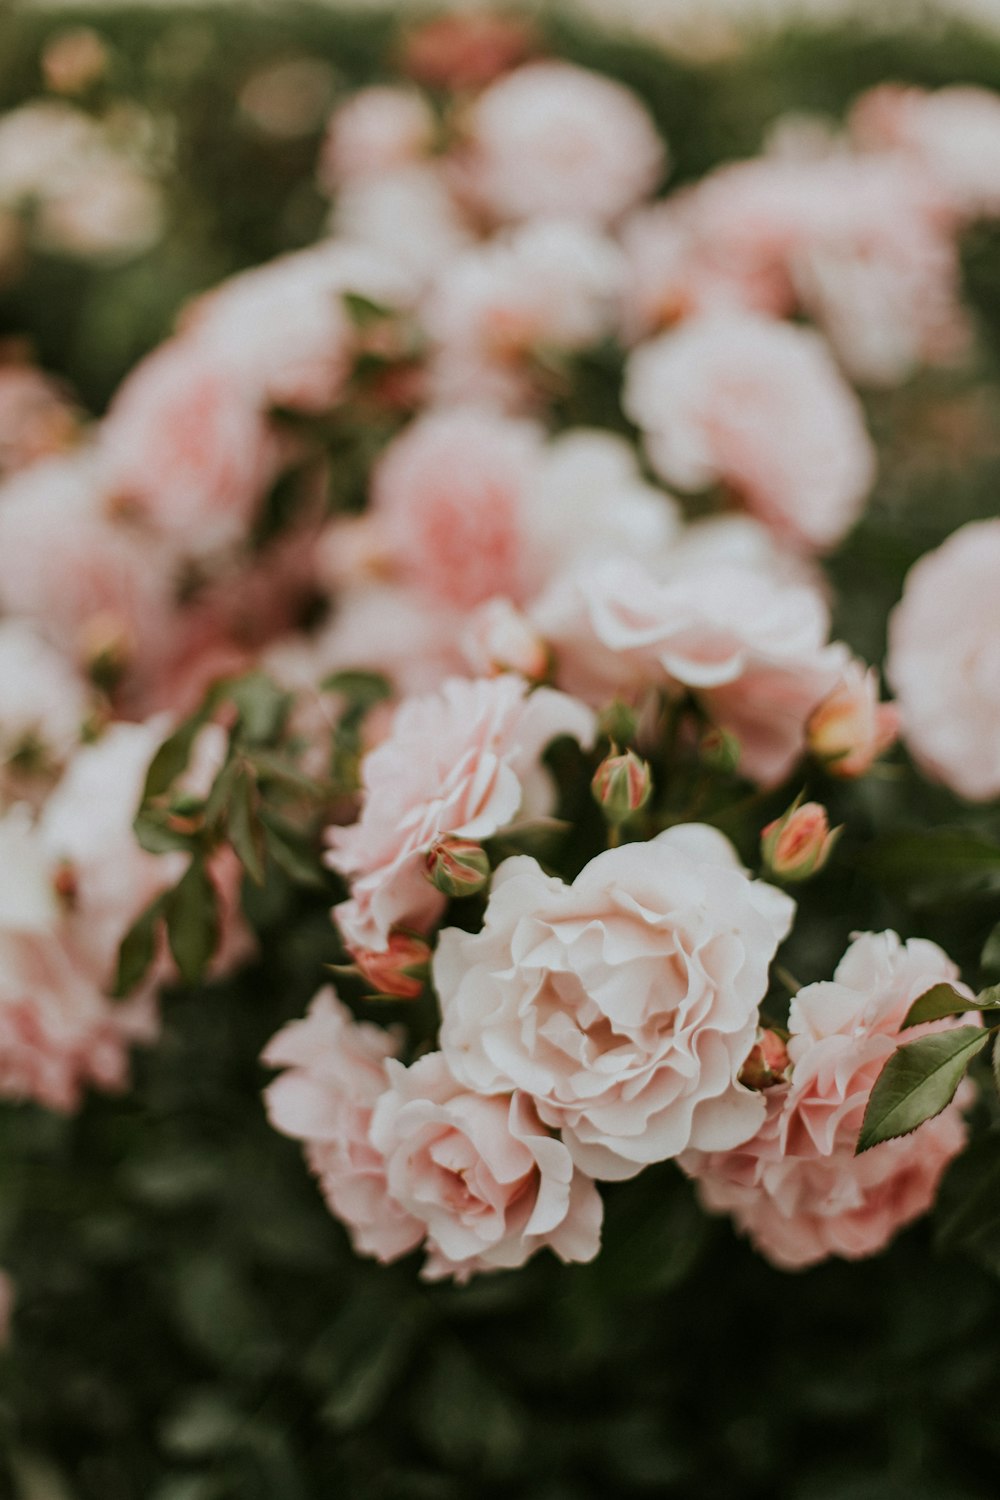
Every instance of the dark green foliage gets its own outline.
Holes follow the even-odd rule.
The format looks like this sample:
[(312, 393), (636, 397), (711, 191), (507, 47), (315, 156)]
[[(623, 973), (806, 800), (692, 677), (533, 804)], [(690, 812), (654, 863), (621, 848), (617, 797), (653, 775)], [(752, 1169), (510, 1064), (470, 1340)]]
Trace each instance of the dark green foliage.
[[(915, 1229), (878, 1260), (783, 1276), (698, 1210), (680, 1173), (666, 1166), (607, 1190), (605, 1251), (591, 1267), (562, 1268), (550, 1259), (461, 1288), (421, 1284), (415, 1260), (387, 1269), (356, 1259), (307, 1175), (298, 1148), (266, 1125), (259, 1051), (283, 1022), (300, 1014), (340, 951), (327, 911), (337, 894), (300, 827), (257, 799), (276, 785), (294, 798), (289, 760), (272, 758), (283, 709), (258, 679), (241, 689), (244, 741), (218, 808), (251, 876), (244, 900), (264, 946), (261, 962), (225, 985), (167, 996), (161, 1045), (137, 1059), (135, 1090), (119, 1100), (96, 1097), (71, 1121), (29, 1107), (0, 1110), (0, 1258), (19, 1286), (13, 1345), (0, 1364), (0, 1496), (5, 1500), (582, 1500), (642, 1496), (706, 1500), (992, 1500), (998, 1488), (1000, 1177), (996, 1095), (984, 1089), (978, 1142), (950, 1173), (936, 1225)], [(311, 241), (325, 210), (312, 182), (317, 135), (280, 143), (251, 128), (235, 101), (253, 69), (287, 56), (328, 59), (341, 89), (390, 75), (394, 22), (288, 3), (274, 8), (71, 10), (72, 24), (95, 22), (114, 45), (114, 89), (179, 121), (164, 242), (125, 268), (95, 269), (39, 255), (23, 280), (0, 291), (0, 335), (28, 336), (46, 368), (65, 375), (96, 414), (134, 360), (167, 332), (183, 302), (232, 271)], [(828, 869), (800, 892), (801, 920), (781, 962), (804, 981), (828, 976), (853, 929), (890, 927), (942, 941), (973, 985), (995, 980), (1000, 969), (1000, 820), (995, 809), (970, 809), (912, 777), (901, 754), (863, 786), (846, 789), (817, 771), (807, 788), (847, 830)], [(886, 616), (911, 562), (965, 520), (995, 513), (1000, 485), (1000, 235), (979, 230), (965, 248), (967, 286), (982, 333), (975, 376), (931, 375), (867, 402), (884, 463), (873, 507), (831, 566), (841, 635), (873, 661), (882, 657)], [(714, 68), (674, 62), (560, 20), (547, 23), (554, 51), (622, 78), (645, 97), (670, 141), (676, 183), (758, 148), (770, 121), (787, 108), (841, 113), (856, 92), (886, 78), (1000, 85), (1000, 47), (958, 30), (899, 38), (872, 32), (796, 34)], [(64, 18), (0, 6), (0, 109), (37, 93), (39, 44)], [(566, 869), (587, 858), (602, 828), (577, 747), (553, 748), (571, 827), (558, 857)], [(575, 371), (560, 417), (620, 427), (617, 354), (601, 349)], [(208, 953), (203, 866), (195, 863), (165, 913), (175, 950), (194, 973)], [(761, 825), (790, 801), (786, 788), (718, 818), (751, 861)], [(344, 435), (335, 482), (357, 504), (361, 453), (385, 434)], [(148, 959), (158, 912), (133, 932), (120, 979), (126, 990)], [(161, 816), (143, 826), (146, 847), (194, 847)], [(190, 748), (177, 742), (159, 765), (151, 795), (165, 794)], [(337, 751), (343, 775), (354, 772), (360, 720), (348, 718)], [(376, 678), (337, 684), (359, 712), (379, 697)], [(789, 995), (777, 985), (765, 1009), (780, 1024)], [(384, 1002), (361, 1012), (391, 1022), (405, 1010)], [(557, 824), (532, 834), (559, 841)]]

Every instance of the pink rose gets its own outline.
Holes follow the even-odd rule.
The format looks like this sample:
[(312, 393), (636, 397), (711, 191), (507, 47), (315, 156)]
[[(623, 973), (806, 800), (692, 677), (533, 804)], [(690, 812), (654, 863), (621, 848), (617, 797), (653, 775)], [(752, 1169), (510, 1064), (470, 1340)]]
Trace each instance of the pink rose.
[(80, 420), (66, 392), (53, 380), (29, 365), (0, 363), (0, 477), (71, 447), (78, 436)]
[(966, 1085), (945, 1111), (910, 1135), (883, 1143), (856, 1157), (854, 1153), (868, 1099), (879, 1073), (902, 1039), (897, 1031), (912, 1002), (938, 982), (957, 983), (957, 969), (936, 945), (916, 938), (904, 944), (893, 932), (856, 937), (830, 981), (806, 986), (795, 998), (790, 1012), (788, 1052), (793, 1066), (791, 1083), (774, 1085), (766, 1091), (766, 1117), (757, 1135), (731, 1152), (688, 1153), (680, 1164), (696, 1179), (701, 1199), (709, 1210), (731, 1213), (738, 1227), (773, 1263), (788, 1270), (814, 1264), (832, 1255), (855, 1259), (876, 1253), (902, 1228), (930, 1208), (943, 1170), (966, 1142), (962, 1113), (972, 1090)]
[(179, 338), (161, 346), (136, 367), (117, 393), (99, 433), (99, 452), (106, 489), (125, 509), (136, 510), (181, 552), (197, 556), (239, 542), (248, 532), (267, 489), (278, 473), (279, 450), (275, 436), (226, 366), (206, 356), (203, 346), (189, 338)]
[(439, 693), (406, 700), (398, 710), (389, 736), (362, 762), (363, 800), (360, 820), (348, 828), (330, 828), (328, 864), (351, 880), (351, 900), (334, 909), (341, 929), (352, 948), (385, 949), (393, 925), (426, 929), (444, 909), (444, 900), (424, 876), (424, 854), (440, 837), (449, 834), (478, 841), (491, 836), (521, 816), (537, 816), (549, 812), (554, 791), (539, 758), (547, 743), (568, 734), (588, 745), (594, 732), (593, 715), (581, 703), (543, 687), (530, 694), (523, 679), (507, 674), (488, 680), (449, 679)]
[(481, 87), (523, 60), (538, 41), (527, 18), (483, 13), (443, 15), (421, 23), (408, 32), (404, 45), (403, 68), (408, 75), (431, 87), (457, 91)]
[(468, 359), (499, 363), (516, 361), (539, 351), (575, 351), (596, 343), (612, 331), (624, 275), (622, 256), (613, 241), (596, 229), (568, 220), (538, 219), (466, 251), (450, 262), (439, 276), (424, 313), (424, 325), (447, 359), (461, 353)]
[(421, 159), (429, 154), (436, 132), (435, 117), (426, 98), (414, 89), (397, 86), (382, 85), (361, 89), (335, 111), (330, 121), (319, 164), (320, 185), (332, 195), (342, 182), (380, 174)]
[(102, 648), (111, 642), (122, 664), (140, 672), (154, 670), (168, 648), (174, 600), (170, 561), (140, 527), (112, 517), (92, 454), (82, 451), (70, 457), (45, 460), (17, 474), (0, 487), (0, 603), (6, 612), (32, 620), (46, 637), (71, 658), (91, 666)]
[(875, 477), (875, 456), (858, 400), (842, 380), (818, 336), (805, 330), (753, 316), (732, 314), (696, 320), (639, 348), (629, 359), (623, 403), (627, 413), (643, 431), (652, 463), (666, 479), (692, 491), (724, 481), (755, 515), (801, 547), (825, 551), (841, 540), (858, 518)]
[(604, 224), (615, 219), (654, 188), (665, 170), (666, 152), (650, 118), (637, 97), (621, 85), (599, 75), (563, 62), (530, 63), (492, 84), (472, 107), (469, 125), (469, 157), (465, 165), (472, 193), (498, 218), (512, 220), (562, 215)]
[[(13, 618), (0, 621), (0, 763), (25, 752), (39, 761), (39, 770), (52, 770), (64, 761), (78, 742), (92, 701), (84, 683), (70, 662), (49, 644), (29, 621)], [(6, 787), (7, 777), (14, 768), (0, 770), (0, 786)]]
[(890, 616), (888, 676), (897, 698), (904, 739), (921, 769), (968, 799), (984, 801), (1000, 795), (1000, 607), (996, 586), (996, 571), (1000, 563), (1000, 519), (966, 524), (918, 562), (907, 575), (902, 600)]
[(994, 216), (1000, 213), (1000, 171), (997, 164), (1000, 153), (1000, 99), (994, 91), (972, 86), (952, 86), (928, 92), (918, 87), (884, 84), (869, 91), (856, 102), (850, 120), (851, 133), (862, 147), (901, 152), (924, 172), (961, 215), (971, 217)]
[[(434, 162), (421, 162), (345, 183), (337, 196), (331, 227), (338, 237), (352, 247), (363, 247), (399, 271), (421, 289), (441, 277), (448, 278), (452, 264), (473, 242), (470, 228), (450, 188), (442, 168)], [(400, 224), (406, 225), (405, 235), (400, 235)]]
[(899, 734), (899, 713), (895, 704), (880, 702), (880, 689), (877, 668), (865, 668), (861, 661), (853, 660), (845, 668), (841, 681), (813, 713), (808, 724), (808, 741), (811, 752), (824, 763), (830, 774), (843, 779), (854, 779), (867, 773), (877, 758), (892, 746)]
[(424, 1227), (388, 1194), (384, 1158), (369, 1137), (373, 1109), (390, 1084), (385, 1063), (397, 1051), (394, 1037), (382, 1027), (355, 1022), (329, 986), (316, 995), (305, 1019), (288, 1024), (270, 1041), (261, 1057), (266, 1066), (286, 1069), (265, 1091), (268, 1118), (276, 1130), (304, 1143), (306, 1157), (332, 1213), (345, 1224), (356, 1250), (384, 1261), (393, 1260), (415, 1248), (424, 1237)]
[(596, 857), (570, 886), (545, 874), (531, 857), (506, 860), (496, 874), (482, 932), (443, 931), (433, 972), (442, 1007), (441, 1049), (457, 1080), (485, 1095), (522, 1090), (534, 1099), (541, 1121), (560, 1130), (575, 1162), (594, 1177), (621, 1179), (694, 1146), (718, 1150), (746, 1139), (761, 1125), (763, 1101), (736, 1081), (752, 1045), (771, 960), (790, 926), (795, 904), (785, 895), (746, 876), (724, 836), (700, 824), (671, 829), (648, 843), (630, 843)]
[(729, 558), (726, 532), (719, 528), (702, 537), (692, 527), (691, 542), (681, 541), (659, 577), (636, 560), (610, 557), (558, 582), (532, 613), (537, 629), (555, 651), (559, 684), (599, 706), (614, 696), (634, 697), (651, 684), (692, 692), (714, 723), (736, 735), (740, 745), (740, 770), (765, 785), (778, 784), (789, 774), (806, 749), (806, 727), (814, 710), (834, 688), (847, 661), (846, 648), (828, 643), (829, 619), (825, 600), (813, 584), (786, 576), (780, 565)]
[(466, 1090), (454, 1080), (440, 1052), (423, 1057), (408, 1069), (388, 1063), (390, 1086), (375, 1105), (369, 1138), (383, 1156), (389, 1194), (408, 1214), (426, 1228), (428, 1259), (422, 1274), (429, 1280), (452, 1276), (461, 1283), (477, 1272), (522, 1266), (540, 1247), (548, 1246), (565, 1262), (591, 1261), (599, 1250), (602, 1202), (593, 1182), (576, 1169), (566, 1145), (544, 1128), (530, 1099), (523, 1094), (486, 1097)]

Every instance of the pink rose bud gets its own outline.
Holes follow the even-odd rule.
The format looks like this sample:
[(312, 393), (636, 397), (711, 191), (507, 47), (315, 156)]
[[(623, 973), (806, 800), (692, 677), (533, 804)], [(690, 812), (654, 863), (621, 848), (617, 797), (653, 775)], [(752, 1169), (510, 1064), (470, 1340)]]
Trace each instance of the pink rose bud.
[(702, 762), (707, 768), (726, 774), (735, 773), (739, 764), (741, 749), (739, 739), (730, 731), (718, 728), (712, 728), (705, 733), (700, 744), (700, 754)]
[(396, 929), (390, 935), (387, 949), (383, 951), (351, 949), (351, 955), (361, 976), (368, 981), (379, 995), (397, 999), (418, 999), (423, 992), (428, 974), (431, 956), (431, 947), (421, 936)]
[(613, 824), (623, 823), (643, 808), (649, 800), (652, 792), (652, 778), (649, 764), (630, 750), (622, 754), (608, 756), (599, 767), (591, 783), (592, 794), (609, 822)]
[(785, 882), (795, 882), (809, 878), (823, 868), (841, 829), (830, 830), (826, 809), (817, 803), (801, 803), (797, 800), (784, 815), (764, 828), (761, 837), (762, 854), (767, 872)]
[(859, 662), (852, 662), (837, 687), (815, 710), (808, 723), (807, 733), (810, 750), (826, 767), (830, 774), (849, 780), (865, 774), (877, 758), (895, 742), (899, 731), (899, 714), (894, 704), (880, 704), (878, 675), (874, 668), (866, 671)]
[(785, 1041), (777, 1032), (768, 1029), (758, 1033), (758, 1037), (739, 1074), (739, 1082), (753, 1090), (763, 1090), (788, 1080), (791, 1065)]
[(439, 840), (426, 854), (426, 872), (433, 885), (447, 897), (465, 897), (477, 894), (485, 888), (489, 881), (491, 872), (489, 859), (484, 849), (473, 841), (450, 837)]
[(465, 653), (474, 669), (484, 675), (513, 671), (533, 682), (541, 682), (550, 675), (551, 659), (548, 648), (526, 617), (507, 599), (499, 598), (489, 601), (476, 611), (464, 642)]

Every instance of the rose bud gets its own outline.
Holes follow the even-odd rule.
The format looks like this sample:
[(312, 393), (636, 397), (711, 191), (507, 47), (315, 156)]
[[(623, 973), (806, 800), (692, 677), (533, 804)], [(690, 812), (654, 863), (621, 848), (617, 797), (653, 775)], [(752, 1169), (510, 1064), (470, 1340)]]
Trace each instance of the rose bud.
[(777, 1032), (768, 1029), (759, 1032), (757, 1041), (747, 1058), (738, 1076), (741, 1084), (753, 1090), (763, 1090), (787, 1080), (791, 1064), (784, 1039)]
[(711, 728), (703, 735), (699, 747), (701, 760), (707, 768), (725, 774), (734, 773), (738, 768), (741, 750), (739, 739), (730, 731), (718, 728)]
[(622, 754), (615, 754), (606, 758), (599, 767), (591, 783), (592, 794), (609, 822), (613, 824), (623, 823), (643, 808), (649, 800), (652, 792), (652, 779), (649, 764), (630, 750)]
[(485, 888), (490, 878), (491, 868), (488, 856), (482, 846), (470, 840), (447, 837), (436, 842), (426, 855), (426, 873), (433, 885), (447, 897), (465, 897), (477, 894)]
[(421, 936), (397, 929), (390, 934), (388, 946), (385, 951), (351, 949), (351, 956), (360, 975), (370, 983), (379, 995), (397, 999), (418, 999), (423, 992), (428, 974), (431, 956), (431, 947)]
[(473, 669), (482, 676), (513, 671), (533, 682), (541, 682), (550, 674), (551, 660), (549, 649), (523, 614), (508, 599), (496, 598), (481, 606), (475, 613), (463, 641), (464, 653)]
[(770, 874), (787, 883), (805, 880), (823, 869), (841, 829), (830, 830), (826, 809), (817, 803), (801, 803), (797, 800), (785, 814), (764, 828), (760, 837), (764, 864)]
[(807, 729), (809, 748), (832, 775), (849, 780), (864, 775), (878, 757), (894, 743), (899, 733), (899, 714), (894, 704), (879, 702), (878, 674), (874, 668), (867, 670), (855, 660), (847, 668), (840, 683), (812, 714)]

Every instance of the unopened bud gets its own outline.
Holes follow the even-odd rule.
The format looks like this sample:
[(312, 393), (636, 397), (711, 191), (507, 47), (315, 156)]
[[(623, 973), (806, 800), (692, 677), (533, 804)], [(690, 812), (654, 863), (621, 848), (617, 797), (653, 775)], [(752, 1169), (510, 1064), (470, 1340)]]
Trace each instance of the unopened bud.
[(764, 1030), (758, 1033), (757, 1041), (744, 1063), (739, 1075), (739, 1082), (752, 1090), (764, 1090), (786, 1081), (789, 1075), (791, 1065), (785, 1041), (778, 1033), (772, 1030)]
[(797, 800), (784, 815), (764, 828), (761, 837), (762, 855), (769, 874), (789, 883), (808, 879), (824, 867), (841, 829), (830, 830), (826, 809), (817, 803), (801, 803)]
[(737, 770), (739, 764), (741, 749), (739, 739), (731, 732), (714, 726), (703, 735), (699, 748), (701, 760), (706, 767), (724, 774), (731, 774)]
[(866, 671), (860, 662), (852, 661), (845, 671), (842, 680), (812, 714), (807, 729), (808, 747), (833, 776), (851, 780), (866, 774), (876, 759), (893, 744), (899, 733), (899, 714), (894, 704), (880, 703), (878, 675), (874, 668)]
[(490, 879), (491, 869), (489, 859), (484, 849), (475, 842), (457, 838), (442, 838), (426, 854), (426, 874), (436, 888), (448, 897), (465, 897), (477, 894), (484, 889)]
[(420, 935), (398, 930), (391, 933), (386, 951), (351, 949), (351, 954), (357, 969), (379, 995), (397, 999), (418, 999), (423, 992), (428, 975), (431, 955), (430, 945)]
[(598, 768), (591, 784), (592, 794), (609, 822), (616, 825), (625, 822), (644, 807), (652, 794), (652, 778), (649, 764), (631, 751), (607, 757)]
[(464, 637), (463, 650), (473, 669), (484, 675), (513, 671), (533, 682), (541, 682), (550, 674), (551, 656), (548, 648), (528, 619), (509, 600), (498, 598), (489, 601), (477, 610)]

